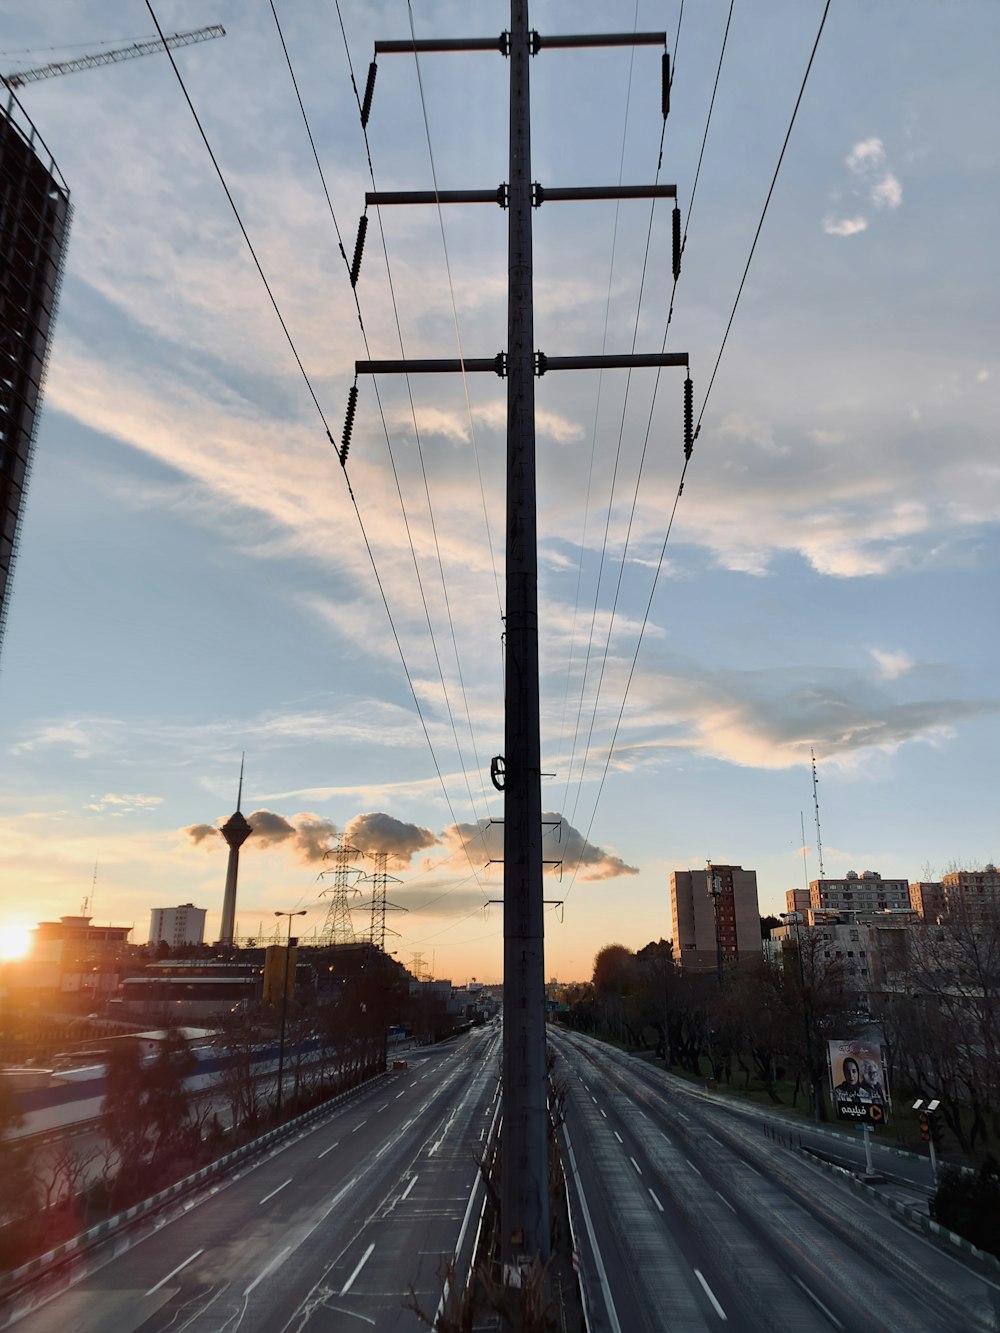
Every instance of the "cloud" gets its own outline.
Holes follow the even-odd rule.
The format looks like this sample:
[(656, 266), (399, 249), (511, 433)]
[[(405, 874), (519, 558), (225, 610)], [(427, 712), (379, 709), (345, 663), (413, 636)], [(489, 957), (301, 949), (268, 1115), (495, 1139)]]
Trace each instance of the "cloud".
[(890, 171), (871, 187), (870, 198), (877, 207), (895, 209), (901, 205), (903, 194), (902, 187), (898, 179)]
[(976, 380), (980, 383), (986, 383), (991, 377), (991, 372), (985, 368), (981, 368), (976, 374)]
[[(258, 809), (246, 817), (253, 831), (242, 850), (263, 851), (276, 847), (286, 848), (300, 861), (308, 864), (322, 861), (339, 833), (331, 821), (315, 814), (301, 813), (288, 818), (267, 809)], [(189, 826), (183, 830), (196, 845), (208, 841), (209, 847), (224, 847), (225, 843), (219, 832), (221, 824), (225, 822), (226, 816), (215, 825), (199, 824)]]
[(636, 700), (641, 700), (641, 718), (634, 725), (648, 735), (630, 751), (628, 737), (618, 738), (624, 764), (640, 762), (644, 751), (690, 750), (704, 756), (741, 766), (780, 769), (807, 763), (811, 746), (817, 754), (846, 768), (865, 768), (874, 752), (892, 753), (905, 743), (915, 741), (938, 743), (956, 723), (1000, 711), (1000, 699), (937, 698), (897, 701), (866, 672), (844, 670), (816, 672), (799, 667), (755, 672), (721, 672), (689, 676), (647, 672), (637, 681)]
[[(575, 875), (582, 880), (597, 881), (639, 874), (638, 868), (628, 864), (619, 856), (591, 843), (558, 812), (543, 812), (543, 856), (547, 864), (543, 871), (548, 876)], [(469, 863), (479, 867), (488, 860), (499, 861), (503, 859), (503, 828), (501, 823), (481, 820), (477, 823), (461, 823), (449, 826), (443, 830), (440, 841), (446, 846), (452, 864)]]
[(116, 815), (148, 810), (154, 808), (162, 803), (163, 797), (149, 796), (138, 794), (131, 795), (125, 794), (108, 793), (90, 803), (84, 805), (84, 809), (97, 813), (107, 812)]
[(849, 169), (856, 174), (864, 174), (880, 166), (885, 160), (886, 155), (882, 141), (876, 136), (853, 144), (845, 160)]
[(388, 865), (396, 869), (408, 867), (417, 852), (437, 845), (440, 839), (430, 831), (415, 824), (403, 822), (388, 814), (381, 812), (358, 814), (349, 820), (344, 829), (343, 839), (366, 853), (373, 854), (381, 852), (388, 853)]
[(867, 219), (862, 216), (856, 216), (852, 218), (835, 219), (831, 217), (824, 218), (823, 229), (826, 234), (838, 236), (849, 236), (861, 233), (867, 229), (868, 225)]
[(914, 667), (914, 661), (907, 654), (886, 652), (874, 648), (870, 650), (880, 669), (880, 674), (886, 679), (895, 679), (909, 671)]

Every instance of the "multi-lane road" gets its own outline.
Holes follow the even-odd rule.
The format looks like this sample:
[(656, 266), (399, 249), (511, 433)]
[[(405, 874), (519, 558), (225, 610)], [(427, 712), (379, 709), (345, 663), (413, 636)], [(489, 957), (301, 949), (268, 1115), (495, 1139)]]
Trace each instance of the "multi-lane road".
[[(765, 1116), (740, 1111), (592, 1040), (550, 1029), (554, 1084), (561, 1092), (572, 1217), (590, 1333), (725, 1333), (729, 1330), (806, 1333), (864, 1328), (895, 1333), (965, 1333), (1000, 1328), (1000, 1285), (927, 1240), (767, 1131)], [(318, 1333), (367, 1328), (394, 1333), (426, 1327), (412, 1310), (412, 1300), (432, 1319), (442, 1299), (441, 1264), (459, 1251), (459, 1271), (467, 1264), (483, 1211), (483, 1187), (477, 1164), (500, 1121), (499, 1030), (490, 1028), (410, 1057), (408, 1069), (389, 1072), (333, 1107), (327, 1117), (258, 1160), (83, 1260), (71, 1286), (65, 1273), (23, 1298), (17, 1328), (29, 1333)], [(919, 1162), (911, 1188), (921, 1189)]]
[(599, 1333), (740, 1329), (793, 1331), (874, 1329), (897, 1333), (959, 1333), (1000, 1328), (1000, 1287), (901, 1224), (885, 1207), (872, 1203), (765, 1133), (762, 1120), (736, 1114), (641, 1063), (584, 1038), (552, 1031), (549, 1042), (557, 1053), (554, 1075), (565, 1091), (565, 1129), (571, 1152), (570, 1182), (592, 1329)]
[(32, 1299), (46, 1299), (17, 1320), (23, 1333), (237, 1333), (324, 1333), (339, 1329), (411, 1330), (426, 1327), (407, 1306), (412, 1296), (432, 1318), (442, 1297), (441, 1263), (471, 1244), (480, 1220), (483, 1193), (477, 1164), (498, 1118), (498, 1032), (490, 1027), (436, 1049), (411, 1053), (406, 1070), (393, 1071), (342, 1102), (330, 1117), (243, 1170), (142, 1232), (120, 1238), (118, 1248), (93, 1259), (94, 1268), (65, 1290), (36, 1292)]

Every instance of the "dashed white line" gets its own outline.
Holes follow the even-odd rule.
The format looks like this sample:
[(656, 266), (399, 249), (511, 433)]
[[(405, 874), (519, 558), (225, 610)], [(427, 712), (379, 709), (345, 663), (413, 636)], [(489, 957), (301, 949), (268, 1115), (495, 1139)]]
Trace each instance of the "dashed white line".
[(592, 1095), (591, 1094), (591, 1098), (595, 1105), (597, 1104), (597, 1098)]
[(737, 1211), (731, 1203), (720, 1191), (716, 1190), (717, 1195), (728, 1208), (736, 1214)]
[(690, 1123), (689, 1117), (682, 1112), (678, 1111), (678, 1116), (686, 1122)]
[(318, 1154), (318, 1159), (324, 1157), (328, 1153), (338, 1146), (338, 1141), (330, 1145), (325, 1149)]
[(386, 1103), (376, 1109), (376, 1114), (381, 1112), (388, 1108), (389, 1103)]
[(623, 1140), (621, 1135), (617, 1131), (613, 1131), (615, 1137), (621, 1145), (623, 1144)]
[(243, 1293), (244, 1299), (262, 1282), (274, 1271), (278, 1268), (285, 1258), (290, 1253), (291, 1245), (283, 1249), (254, 1279), (248, 1286)]
[(605, 1111), (604, 1110), (599, 1108), (601, 1114), (603, 1118), (607, 1119), (607, 1115)]
[(397, 1094), (395, 1099), (399, 1099), (405, 1096), (406, 1094), (406, 1089), (398, 1094)]
[(204, 1249), (200, 1248), (176, 1267), (146, 1292), (146, 1296), (152, 1295), (203, 1253)]
[(373, 1242), (365, 1252), (340, 1292), (340, 1296), (346, 1295), (357, 1278), (373, 1252), (375, 1247)]
[(630, 1160), (639, 1175), (641, 1176), (642, 1172), (640, 1167), (635, 1158), (630, 1156)]
[(664, 1212), (664, 1207), (651, 1188), (648, 1191), (652, 1199), (658, 1210), (662, 1213)]
[(693, 1171), (701, 1177), (702, 1173), (689, 1159), (685, 1158), (688, 1165)]
[(292, 1178), (289, 1178), (259, 1201), (260, 1206), (268, 1201), (287, 1186), (291, 1182)]
[(806, 1284), (793, 1274), (793, 1279), (800, 1288), (816, 1305), (825, 1315), (836, 1328), (843, 1329), (844, 1325), (828, 1308), (806, 1285)]
[(727, 1315), (702, 1274), (698, 1269), (693, 1269), (694, 1272), (720, 1319), (726, 1321)]
[(411, 1179), (405, 1191), (400, 1197), (400, 1201), (403, 1201), (407, 1198), (414, 1187), (419, 1177), (415, 1174)]
[(367, 1122), (366, 1119), (353, 1128), (351, 1132), (352, 1134), (359, 1131)]

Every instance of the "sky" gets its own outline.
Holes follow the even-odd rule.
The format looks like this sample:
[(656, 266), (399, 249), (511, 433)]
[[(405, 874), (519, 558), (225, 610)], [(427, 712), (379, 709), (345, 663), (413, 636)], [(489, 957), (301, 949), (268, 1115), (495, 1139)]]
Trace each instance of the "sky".
[[(718, 371), (711, 378), (824, 8), (820, 0), (735, 0), (711, 121), (705, 129), (730, 5), (723, 0), (609, 5), (551, 0), (530, 7), (538, 32), (667, 30), (674, 75), (661, 163), (660, 54), (652, 48), (541, 52), (531, 63), (533, 177), (546, 186), (675, 183), (687, 237), (671, 320), (670, 202), (545, 203), (534, 214), (535, 343), (549, 355), (686, 350), (701, 428), (666, 542), (683, 462), (681, 370), (550, 373), (536, 382), (541, 693), (547, 976), (585, 980), (600, 946), (670, 937), (669, 872), (714, 861), (756, 869), (762, 912), (783, 911), (785, 891), (820, 873), (809, 752), (816, 751), (824, 869), (922, 878), (996, 858), (998, 501), (997, 216), (1000, 8), (991, 0), (951, 7), (925, 0), (833, 0)], [(375, 357), (491, 357), (506, 344), (506, 214), (495, 205), (372, 209), (355, 302), (346, 269), (371, 177), (350, 72), (362, 90), (376, 37), (495, 36), (510, 21), (501, 3), (274, 1), (329, 194), (328, 204), (267, 0), (158, 0), (164, 32), (223, 23), (227, 36), (176, 52), (178, 66), (316, 396), (301, 375), (167, 58), (159, 55), (28, 85), (21, 98), (69, 184), (75, 213), (0, 667), (0, 914), (8, 928), (87, 909), (146, 938), (151, 908), (191, 902), (208, 909), (208, 937), (218, 932), (227, 850), (213, 829), (233, 811), (244, 752), (243, 812), (257, 828), (242, 850), (238, 933), (272, 933), (276, 911), (306, 908), (303, 935), (323, 932), (336, 840), (389, 857), (387, 949), (428, 976), (499, 981), (502, 959), (502, 801), (488, 770), (503, 747), (504, 384), (493, 375), (362, 377), (346, 474), (337, 457), (355, 358)], [(487, 53), (381, 57), (368, 133), (371, 168), (380, 189), (493, 188), (506, 179), (507, 61)], [(152, 34), (144, 2), (0, 1), (0, 67), (7, 72)], [(359, 881), (355, 921), (365, 931), (371, 881)]]

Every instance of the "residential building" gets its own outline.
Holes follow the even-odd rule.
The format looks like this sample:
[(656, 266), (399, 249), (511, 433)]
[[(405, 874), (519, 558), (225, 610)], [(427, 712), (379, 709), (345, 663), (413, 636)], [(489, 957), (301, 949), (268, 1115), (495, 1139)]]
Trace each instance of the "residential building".
[(791, 889), (786, 891), (786, 911), (805, 913), (811, 907), (811, 897), (809, 889)]
[(149, 940), (150, 947), (164, 942), (173, 949), (189, 945), (201, 945), (204, 941), (204, 934), (207, 911), (189, 903), (173, 908), (152, 909), (150, 915)]
[(884, 879), (879, 872), (867, 870), (860, 875), (851, 869), (843, 879), (818, 879), (810, 882), (810, 905), (813, 909), (838, 912), (877, 911), (891, 909), (910, 909), (909, 885), (907, 879)]
[(946, 900), (943, 882), (936, 882), (913, 882), (909, 883), (910, 906), (925, 921), (937, 921), (946, 913)]
[(6, 102), (0, 105), (0, 644), (5, 622), (38, 421), (49, 346), (55, 318), (70, 217), (69, 191), (49, 152), (12, 92), (5, 88)]
[(672, 872), (670, 881), (674, 962), (687, 971), (710, 971), (716, 968), (720, 950), (723, 964), (747, 957), (760, 958), (762, 951), (756, 877), (756, 872), (733, 865), (714, 865), (710, 863), (704, 869)]
[(973, 871), (967, 870), (949, 872), (942, 877), (942, 888), (944, 903), (943, 916), (961, 911), (974, 917), (991, 912), (1000, 914), (1000, 873), (992, 863), (988, 863), (980, 870)]

